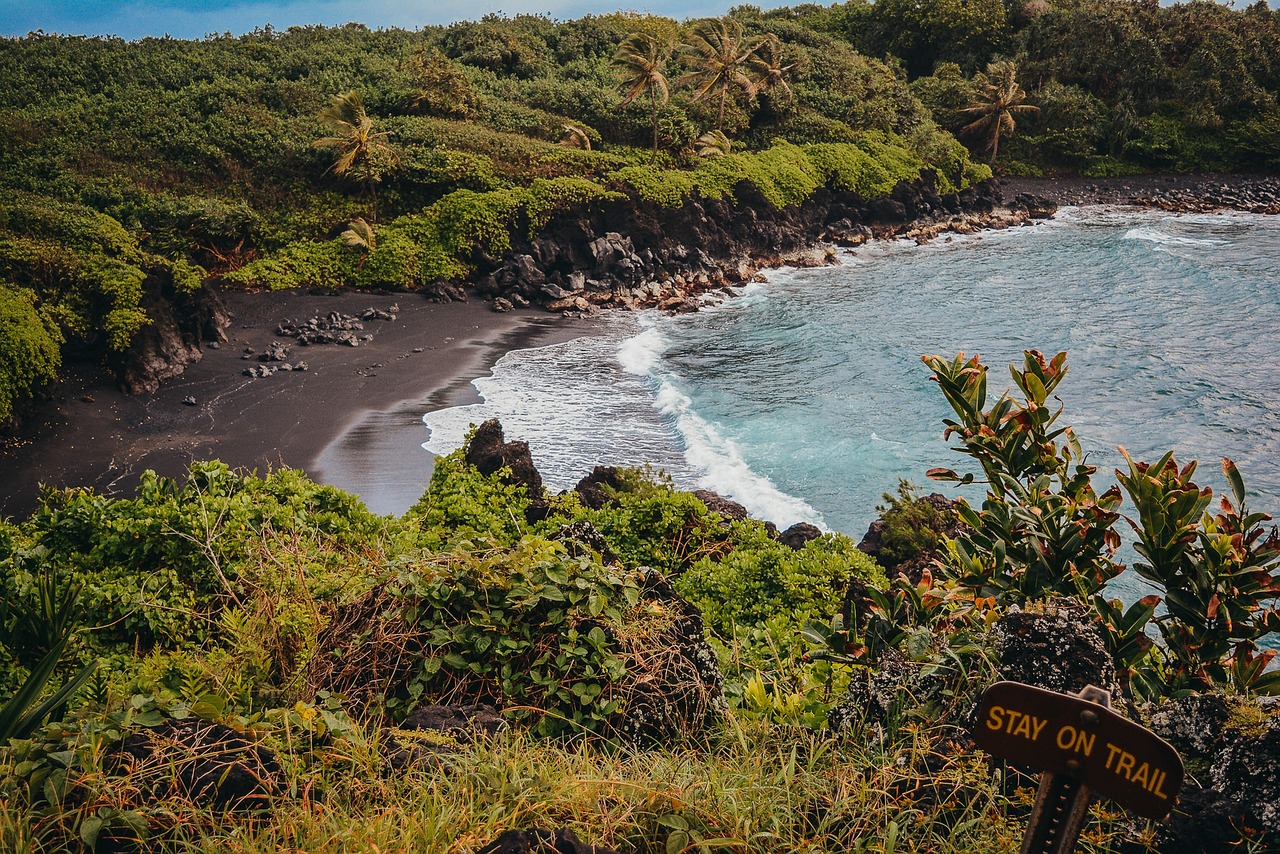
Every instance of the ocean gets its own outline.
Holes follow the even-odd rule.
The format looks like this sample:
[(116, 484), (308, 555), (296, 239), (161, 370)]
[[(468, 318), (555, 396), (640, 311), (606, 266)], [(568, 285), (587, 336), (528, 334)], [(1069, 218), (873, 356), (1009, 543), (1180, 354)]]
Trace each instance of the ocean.
[[(1248, 214), (1174, 215), (1128, 209), (1091, 207), (1061, 210), (1054, 219), (1026, 227), (937, 240), (922, 246), (906, 241), (873, 244), (842, 254), (840, 266), (778, 272), (695, 314), (668, 316), (655, 312), (611, 315), (597, 336), (506, 355), (474, 385), (483, 403), (426, 413), (427, 450), (439, 454), (457, 448), (470, 424), (498, 416), (510, 438), (526, 439), (549, 488), (568, 489), (596, 464), (647, 465), (666, 471), (679, 487), (714, 489), (782, 527), (803, 520), (859, 538), (901, 478), (935, 490), (923, 473), (935, 465), (964, 469), (967, 462), (941, 438), (948, 410), (919, 356), (979, 352), (990, 367), (990, 398), (1010, 384), (1006, 366), (1028, 349), (1068, 353), (1069, 374), (1060, 387), (1064, 423), (1073, 426), (1106, 485), (1124, 447), (1136, 458), (1151, 460), (1172, 449), (1181, 463), (1198, 458), (1200, 483), (1222, 489), (1221, 457), (1232, 457), (1244, 472), (1251, 509), (1280, 513), (1280, 219)], [(979, 486), (963, 493), (980, 501)]]

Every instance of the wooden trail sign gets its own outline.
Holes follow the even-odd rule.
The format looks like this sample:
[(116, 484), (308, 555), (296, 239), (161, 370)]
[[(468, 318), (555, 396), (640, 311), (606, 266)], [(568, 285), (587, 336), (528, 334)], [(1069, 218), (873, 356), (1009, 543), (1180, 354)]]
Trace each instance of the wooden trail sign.
[(1015, 682), (999, 682), (984, 692), (973, 734), (975, 742), (987, 752), (1013, 762), (1045, 771), (1022, 852), (1059, 852), (1072, 851), (1094, 792), (1106, 796), (1144, 818), (1161, 819), (1172, 810), (1183, 779), (1183, 764), (1175, 749), (1150, 731), (1110, 710), (1110, 693), (1089, 685), (1079, 696), (1058, 693)]

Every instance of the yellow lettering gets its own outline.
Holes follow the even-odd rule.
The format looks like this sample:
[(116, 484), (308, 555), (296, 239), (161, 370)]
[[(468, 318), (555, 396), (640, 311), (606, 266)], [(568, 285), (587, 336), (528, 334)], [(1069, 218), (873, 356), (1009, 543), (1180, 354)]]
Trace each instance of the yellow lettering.
[(1033, 717), (1028, 715), (1023, 715), (1016, 729), (1013, 733), (1014, 735), (1024, 737), (1029, 739), (1033, 739), (1032, 728)]
[(1011, 734), (1016, 734), (1015, 729), (1015, 722), (1020, 718), (1024, 717), (1023, 713), (1016, 710), (1006, 709), (1005, 711), (1008, 718), (1008, 722), (1005, 731)]
[(1153, 780), (1149, 790), (1161, 799), (1168, 800), (1169, 796), (1162, 791), (1163, 782), (1167, 776), (1165, 772), (1157, 770), (1153, 775)]
[(1132, 780), (1132, 772), (1136, 757), (1122, 750), (1120, 759), (1117, 764), (1116, 773), (1125, 775), (1126, 779)]
[(1047, 719), (1032, 718), (1035, 722), (1034, 727), (1034, 733), (1032, 736), (1032, 740), (1038, 740), (1042, 731), (1047, 724)]
[(998, 731), (1002, 729), (1004, 725), (1002, 714), (1006, 711), (1002, 706), (994, 705), (990, 708), (988, 717), (985, 723), (986, 727), (993, 731)]
[(1145, 789), (1148, 787), (1150, 775), (1149, 763), (1143, 762), (1138, 768), (1131, 778), (1131, 782), (1141, 785)]
[(1063, 750), (1070, 750), (1076, 753), (1081, 753), (1087, 757), (1091, 756), (1092, 750), (1096, 741), (1096, 734), (1091, 734), (1078, 730), (1070, 725), (1065, 725), (1059, 731), (1056, 738), (1057, 746)]
[(1112, 763), (1117, 754), (1122, 754), (1124, 753), (1122, 749), (1108, 742), (1107, 745), (1109, 752), (1105, 765), (1106, 769), (1110, 770), (1112, 766)]

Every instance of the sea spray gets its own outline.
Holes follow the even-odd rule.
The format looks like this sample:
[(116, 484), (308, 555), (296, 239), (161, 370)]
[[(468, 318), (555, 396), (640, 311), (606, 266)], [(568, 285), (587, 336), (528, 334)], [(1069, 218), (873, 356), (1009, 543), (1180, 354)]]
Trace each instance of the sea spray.
[(1245, 474), (1252, 508), (1280, 514), (1280, 351), (1272, 332), (1280, 322), (1280, 219), (1245, 214), (1176, 216), (1123, 208), (1063, 208), (1055, 218), (1032, 227), (938, 239), (922, 247), (904, 241), (870, 244), (844, 256), (841, 266), (770, 273), (768, 285), (751, 285), (742, 296), (693, 315), (617, 315), (601, 337), (505, 357), (493, 376), (477, 382), (487, 405), (428, 415), (432, 451), (456, 448), (469, 422), (501, 416), (511, 436), (530, 440), (538, 465), (555, 471), (556, 487), (568, 486), (595, 463), (649, 463), (668, 470), (682, 487), (707, 486), (740, 499), (763, 517), (791, 517), (778, 504), (860, 538), (882, 498), (902, 477), (928, 485), (923, 473), (932, 466), (965, 466), (942, 438), (945, 405), (918, 358), (923, 353), (979, 352), (992, 367), (990, 404), (1008, 382), (1002, 364), (1020, 359), (1022, 349), (1068, 350), (1071, 374), (1061, 388), (1063, 422), (1076, 427), (1104, 486), (1119, 459), (1117, 444), (1148, 460), (1171, 448), (1181, 460), (1201, 459), (1199, 479), (1219, 490), (1218, 457), (1232, 456)]

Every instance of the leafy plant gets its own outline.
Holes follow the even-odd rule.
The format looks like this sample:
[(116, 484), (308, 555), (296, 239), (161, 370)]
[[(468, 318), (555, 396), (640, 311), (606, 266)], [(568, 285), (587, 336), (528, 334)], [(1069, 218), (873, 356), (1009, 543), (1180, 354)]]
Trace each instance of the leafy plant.
[[(1026, 351), (1022, 369), (1011, 366), (1012, 379), (1025, 398), (1018, 402), (1005, 392), (987, 409), (987, 369), (976, 356), (966, 360), (963, 353), (948, 361), (933, 355), (922, 357), (957, 418), (945, 420), (945, 436), (960, 439), (958, 451), (978, 461), (986, 478), (987, 496), (978, 512), (963, 497), (957, 501), (957, 512), (969, 529), (955, 540), (948, 565), (952, 575), (978, 595), (1010, 604), (1051, 595), (1076, 596), (1086, 601), (1124, 568), (1111, 560), (1121, 541), (1112, 526), (1119, 518), (1120, 491), (1114, 487), (1098, 495), (1091, 483), (1096, 467), (1085, 464), (1081, 445), (1070, 427), (1056, 425), (1062, 409), (1052, 407), (1049, 400), (1067, 372), (1065, 352), (1048, 361), (1037, 351)], [(974, 482), (973, 474), (959, 475), (951, 469), (937, 468), (927, 472), (932, 479), (966, 484)]]
[(69, 636), (59, 641), (32, 669), (27, 679), (15, 695), (0, 707), (0, 745), (12, 738), (26, 738), (52, 713), (67, 702), (90, 678), (97, 666), (96, 661), (86, 665), (52, 694), (40, 700), (41, 696), (52, 677), (70, 640)]
[(1134, 564), (1134, 570), (1161, 590), (1167, 611), (1150, 616), (1160, 632), (1169, 661), (1165, 691), (1201, 690), (1217, 685), (1232, 685), (1243, 693), (1280, 694), (1280, 673), (1265, 670), (1277, 651), (1259, 651), (1257, 640), (1280, 629), (1280, 535), (1263, 527), (1270, 515), (1248, 512), (1243, 478), (1232, 460), (1223, 460), (1223, 471), (1231, 490), (1231, 496), (1221, 496), (1218, 514), (1207, 513), (1214, 493), (1193, 483), (1195, 462), (1179, 467), (1170, 452), (1151, 464), (1135, 462), (1125, 453), (1128, 471), (1117, 471), (1117, 478), (1134, 503), (1137, 520), (1129, 520), (1139, 538), (1135, 547), (1144, 560)]

